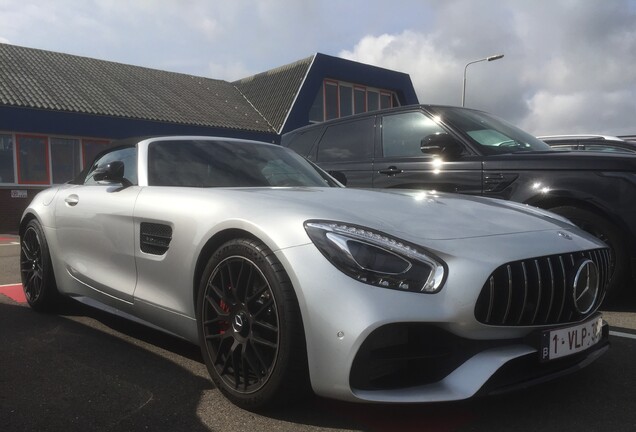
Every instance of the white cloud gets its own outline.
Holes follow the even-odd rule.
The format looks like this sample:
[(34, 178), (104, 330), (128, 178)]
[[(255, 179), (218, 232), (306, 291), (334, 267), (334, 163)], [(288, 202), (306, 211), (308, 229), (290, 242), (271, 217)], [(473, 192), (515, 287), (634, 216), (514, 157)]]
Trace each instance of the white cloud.
[(467, 62), (494, 54), (504, 53), (506, 57), (492, 64), (486, 62), (469, 66), (467, 73), (466, 105), (493, 112), (535, 133), (573, 133), (577, 132), (626, 133), (636, 131), (633, 121), (636, 116), (636, 70), (631, 64), (636, 56), (636, 28), (633, 23), (636, 16), (627, 1), (601, 2), (562, 1), (550, 2), (545, 0), (521, 3), (511, 0), (474, 2), (465, 0), (437, 2), (437, 17), (432, 26), (423, 31), (405, 31), (392, 34), (366, 35), (349, 50), (342, 50), (339, 56), (409, 73), (422, 103), (460, 104), (463, 69)]
[(585, 128), (590, 132), (611, 133), (617, 130), (636, 131), (636, 69), (631, 64), (636, 55), (636, 0), (591, 1), (587, 0), (398, 0), (390, 4), (360, 0), (311, 2), (292, 0), (246, 0), (227, 2), (198, 0), (0, 0), (0, 41), (25, 46), (222, 79), (234, 80), (304, 58), (316, 52), (332, 54), (409, 73), (422, 103), (461, 104), (463, 66), (470, 60), (504, 52), (505, 59), (469, 66), (466, 93), (467, 106), (488, 110), (535, 132), (571, 132)]

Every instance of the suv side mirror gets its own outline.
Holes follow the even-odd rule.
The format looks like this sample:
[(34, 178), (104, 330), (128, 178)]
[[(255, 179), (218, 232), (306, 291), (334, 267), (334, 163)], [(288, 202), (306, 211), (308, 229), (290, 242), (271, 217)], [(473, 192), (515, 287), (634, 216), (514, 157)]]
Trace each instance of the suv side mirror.
[(432, 134), (425, 137), (421, 140), (420, 149), (422, 153), (450, 157), (456, 157), (461, 155), (462, 149), (460, 144), (452, 136), (445, 132), (437, 132), (439, 133)]
[(328, 174), (330, 175), (343, 185), (346, 186), (347, 184), (347, 178), (345, 174), (343, 172), (339, 171), (329, 171)]
[(120, 161), (114, 161), (109, 163), (104, 166), (96, 168), (93, 174), (93, 179), (96, 181), (107, 181), (121, 184), (124, 186), (128, 186), (132, 185), (131, 182), (124, 177), (124, 162)]

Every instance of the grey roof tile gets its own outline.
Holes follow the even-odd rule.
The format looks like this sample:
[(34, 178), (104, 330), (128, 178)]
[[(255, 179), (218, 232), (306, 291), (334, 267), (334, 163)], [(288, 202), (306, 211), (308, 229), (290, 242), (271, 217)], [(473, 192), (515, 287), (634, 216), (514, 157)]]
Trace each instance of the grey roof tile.
[(276, 132), (280, 132), (287, 116), (301, 87), (315, 56), (311, 56), (299, 61), (233, 82), (240, 91), (269, 122)]
[(274, 132), (262, 116), (230, 82), (94, 59), (0, 43), (0, 105), (45, 109), (175, 123), (263, 132)]

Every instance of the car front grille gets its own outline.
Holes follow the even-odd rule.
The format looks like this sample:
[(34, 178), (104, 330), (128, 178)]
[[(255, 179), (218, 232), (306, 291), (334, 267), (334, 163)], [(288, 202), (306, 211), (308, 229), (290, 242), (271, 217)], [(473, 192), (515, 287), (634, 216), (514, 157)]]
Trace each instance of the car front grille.
[[(475, 308), (475, 317), (481, 323), (499, 326), (522, 326), (559, 324), (577, 321), (588, 316), (596, 310), (602, 301), (610, 278), (611, 263), (609, 249), (605, 248), (567, 254), (533, 258), (504, 264), (495, 270), (487, 280), (482, 289)], [(598, 271), (599, 288), (594, 305), (587, 313), (582, 314), (576, 308), (574, 298), (574, 279), (581, 265), (586, 259), (594, 262)]]

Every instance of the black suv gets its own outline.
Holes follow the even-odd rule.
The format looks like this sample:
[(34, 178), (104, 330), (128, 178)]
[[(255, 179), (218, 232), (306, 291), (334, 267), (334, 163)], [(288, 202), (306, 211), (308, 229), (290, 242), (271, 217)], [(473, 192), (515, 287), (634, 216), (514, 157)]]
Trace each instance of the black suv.
[(281, 144), (294, 150), (317, 164), (350, 187), (375, 188), (412, 188), (480, 195), (511, 200), (547, 209), (566, 217), (576, 224), (605, 241), (612, 248), (613, 274), (608, 296), (614, 295), (632, 278), (631, 269), (636, 269), (636, 155), (559, 151), (551, 149), (547, 144), (498, 118), (484, 112), (457, 107), (422, 105), (372, 112), (303, 127), (283, 135)]

